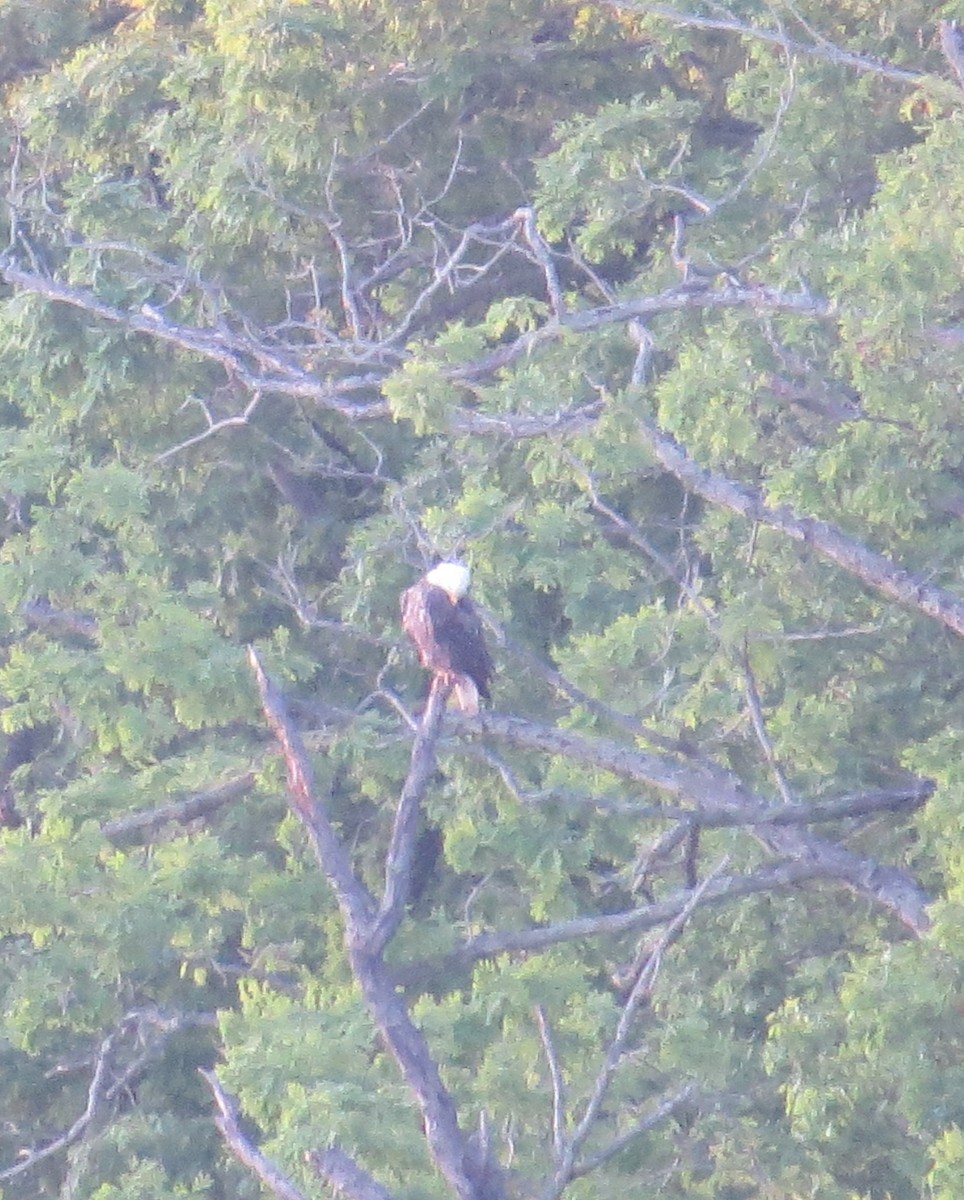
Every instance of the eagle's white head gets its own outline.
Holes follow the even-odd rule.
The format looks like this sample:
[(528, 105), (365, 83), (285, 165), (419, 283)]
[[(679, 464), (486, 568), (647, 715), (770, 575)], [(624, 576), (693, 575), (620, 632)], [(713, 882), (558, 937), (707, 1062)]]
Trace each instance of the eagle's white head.
[(454, 603), (465, 596), (469, 588), (471, 579), (471, 570), (462, 563), (454, 562), (441, 562), (425, 575), (426, 582), (443, 590), (451, 597)]

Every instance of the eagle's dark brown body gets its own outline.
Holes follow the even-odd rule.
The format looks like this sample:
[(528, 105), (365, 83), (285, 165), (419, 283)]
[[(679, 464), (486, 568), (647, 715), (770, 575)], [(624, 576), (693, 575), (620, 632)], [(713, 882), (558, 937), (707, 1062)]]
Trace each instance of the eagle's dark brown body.
[(405, 591), (401, 598), (402, 626), (416, 647), (422, 665), (434, 674), (449, 679), (459, 708), (470, 715), (478, 714), (479, 698), (490, 700), (490, 683), (494, 673), (494, 665), (486, 645), (481, 622), (471, 601), (466, 595), (454, 595), (430, 580), (431, 573)]

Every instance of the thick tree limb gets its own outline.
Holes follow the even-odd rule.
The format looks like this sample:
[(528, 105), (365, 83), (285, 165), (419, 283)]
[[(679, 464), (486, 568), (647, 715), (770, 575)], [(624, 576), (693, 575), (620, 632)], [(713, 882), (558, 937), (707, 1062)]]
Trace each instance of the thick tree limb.
[(373, 898), (354, 875), (348, 855), (336, 834), (327, 813), (314, 794), (314, 775), (300, 733), (289, 718), (283, 699), (267, 676), (255, 649), (249, 646), (248, 657), (258, 685), (265, 717), (277, 740), (287, 768), (289, 795), (292, 807), (306, 829), (319, 863), (333, 889), (349, 929), (349, 936), (358, 937), (367, 931), (374, 914)]
[(641, 421), (638, 426), (641, 438), (658, 463), (677, 478), (686, 489), (712, 503), (744, 516), (749, 520), (777, 530), (789, 537), (812, 547), (817, 554), (851, 574), (869, 588), (909, 608), (914, 609), (935, 620), (953, 632), (964, 636), (964, 600), (943, 589), (925, 583), (894, 564), (891, 560), (849, 537), (827, 522), (815, 518), (799, 517), (787, 506), (770, 508), (759, 493), (700, 467), (673, 438), (657, 429), (652, 423)]
[[(685, 827), (712, 828), (730, 828), (761, 825), (808, 825), (866, 817), (886, 812), (913, 811), (922, 807), (933, 794), (935, 787), (932, 781), (922, 780), (905, 788), (883, 789), (816, 802), (769, 805), (763, 808), (748, 806), (741, 809), (713, 809), (708, 806), (698, 809), (673, 805), (644, 805), (628, 801), (611, 801), (587, 795), (576, 797), (551, 792), (530, 801), (536, 803), (543, 799), (562, 799), (607, 811), (648, 820), (677, 822), (684, 828), (679, 837), (685, 836)], [(524, 802), (529, 798), (522, 794), (519, 799)]]
[(333, 1147), (323, 1151), (312, 1151), (307, 1156), (308, 1163), (336, 1194), (345, 1196), (349, 1200), (393, 1200), (393, 1194), (375, 1180), (346, 1153), (339, 1148)]
[(940, 42), (943, 54), (953, 70), (962, 88), (964, 88), (964, 35), (956, 21), (942, 20), (939, 24)]
[[(486, 733), (494, 738), (529, 749), (535, 749), (601, 768), (641, 785), (649, 786), (701, 810), (742, 812), (767, 810), (768, 803), (745, 788), (736, 778), (713, 762), (680, 761), (641, 751), (604, 738), (589, 739), (567, 730), (553, 729), (493, 714), (486, 718)], [(754, 824), (752, 833), (772, 851), (818, 867), (817, 875), (840, 882), (886, 908), (918, 936), (930, 926), (926, 910), (932, 899), (908, 872), (896, 868), (886, 867), (791, 825)]]
[(223, 1090), (215, 1072), (200, 1068), (200, 1073), (210, 1087), (219, 1111), (215, 1119), (216, 1124), (234, 1156), (249, 1170), (280, 1200), (309, 1200), (273, 1162), (261, 1153), (245, 1135), (240, 1124), (240, 1116), (236, 1100)]

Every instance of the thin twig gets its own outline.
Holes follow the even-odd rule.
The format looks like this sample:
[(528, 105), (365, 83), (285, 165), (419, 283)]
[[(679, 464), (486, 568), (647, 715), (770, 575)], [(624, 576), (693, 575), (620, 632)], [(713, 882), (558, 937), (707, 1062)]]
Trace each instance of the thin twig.
[(625, 1132), (615, 1138), (599, 1152), (574, 1164), (570, 1176), (573, 1180), (588, 1175), (608, 1162), (644, 1133), (654, 1128), (694, 1096), (697, 1090), (696, 1084), (688, 1084), (681, 1090), (658, 1105), (652, 1112), (641, 1118)]
[(565, 1148), (562, 1161), (544, 1195), (545, 1200), (557, 1200), (574, 1177), (579, 1151), (599, 1119), (602, 1107), (626, 1048), (639, 1007), (651, 993), (660, 969), (663, 952), (676, 938), (691, 915), (715, 882), (719, 879), (727, 863), (724, 859), (689, 895), (686, 903), (661, 934), (655, 945), (645, 950), (645, 961), (641, 963), (632, 988), (625, 1002), (603, 1063), (598, 1073), (582, 1117)]
[(539, 1004), (534, 1010), (537, 1024), (548, 1064), (552, 1088), (552, 1126), (553, 1158), (557, 1166), (563, 1162), (565, 1153), (565, 1131), (566, 1111), (564, 1078), (551, 1030), (544, 1008)]
[(783, 31), (766, 29), (749, 25), (730, 17), (706, 17), (656, 4), (643, 4), (629, 3), (624, 0), (608, 0), (608, 7), (663, 19), (682, 27), (733, 33), (745, 38), (776, 46), (790, 53), (802, 54), (863, 73), (868, 73), (899, 82), (917, 86), (927, 77), (922, 73), (895, 67), (882, 61), (840, 49), (825, 39), (810, 43), (789, 39)]
[(760, 696), (748, 651), (748, 643), (744, 641), (743, 651), (739, 656), (743, 674), (744, 692), (756, 736), (782, 798), (787, 805), (794, 805), (795, 799), (775, 751), (767, 728)]
[(94, 1070), (88, 1090), (87, 1101), (84, 1111), (64, 1133), (48, 1142), (42, 1149), (28, 1153), (16, 1165), (0, 1171), (0, 1181), (12, 1179), (32, 1169), (47, 1158), (65, 1149), (82, 1138), (98, 1112), (107, 1092), (106, 1081), (108, 1067), (116, 1035), (110, 1035), (102, 1041), (95, 1063)]

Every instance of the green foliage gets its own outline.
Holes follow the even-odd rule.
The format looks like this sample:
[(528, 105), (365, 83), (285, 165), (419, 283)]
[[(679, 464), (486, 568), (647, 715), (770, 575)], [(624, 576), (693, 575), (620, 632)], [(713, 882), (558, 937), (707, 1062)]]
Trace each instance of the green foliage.
[[(136, 0), (127, 5), (0, 0), (0, 59), (9, 243), (0, 260), (0, 1086), (6, 1101), (0, 1152), (6, 1199), (254, 1200), (264, 1189), (226, 1152), (199, 1069), (215, 1067), (261, 1147), (307, 1195), (318, 1190), (304, 1153), (338, 1144), (400, 1198), (448, 1195), (421, 1135), (421, 1117), (353, 978), (334, 895), (285, 799), (286, 776), (258, 707), (244, 649), (255, 642), (307, 740), (321, 797), (359, 878), (377, 898), (412, 739), (399, 711), (417, 712), (426, 682), (398, 631), (398, 595), (436, 556), (464, 557), (494, 633), (498, 728), (448, 726), (421, 813), (417, 889), (388, 957), (468, 1130), (484, 1126), (514, 1196), (544, 1191), (555, 1151), (589, 1106), (641, 963), (655, 966), (581, 1156), (601, 1160), (565, 1194), (914, 1200), (958, 1195), (964, 1114), (960, 1013), (964, 863), (960, 637), (799, 541), (735, 513), (660, 468), (646, 429), (655, 423), (699, 467), (781, 513), (824, 521), (927, 586), (962, 595), (964, 448), (960, 437), (964, 176), (960, 98), (926, 4), (730, 5), (747, 36), (579, 2)], [(698, 878), (815, 862), (817, 839), (851, 855), (851, 872), (703, 906), (666, 946), (656, 930), (593, 931), (590, 923), (690, 894), (685, 842), (659, 846), (698, 771), (707, 807), (726, 802), (709, 767), (733, 773), (750, 802), (804, 804), (934, 779), (928, 805), (815, 825), (791, 853), (767, 826), (704, 827), (694, 854)], [(907, 937), (879, 892), (894, 871), (934, 896), (927, 936)], [(548, 949), (452, 958), (467, 938), (561, 928), (587, 921)], [(587, 749), (598, 738), (667, 768), (660, 786)], [(779, 22), (811, 55), (751, 34)], [(835, 51), (921, 72), (915, 84)], [(98, 1062), (110, 1080), (82, 1125)], [(648, 1124), (688, 1084), (687, 1100)]]

